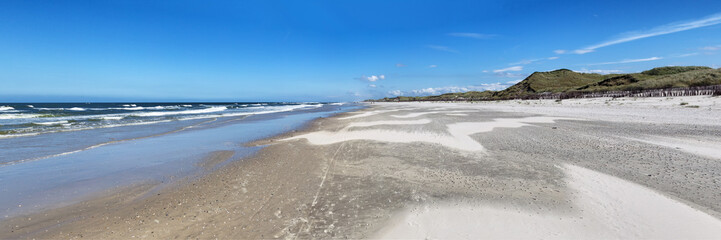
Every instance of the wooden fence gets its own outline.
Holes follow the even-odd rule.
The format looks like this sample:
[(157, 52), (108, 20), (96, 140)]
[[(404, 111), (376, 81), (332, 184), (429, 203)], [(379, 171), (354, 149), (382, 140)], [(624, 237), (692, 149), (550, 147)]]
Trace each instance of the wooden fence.
[(582, 98), (590, 98), (609, 97), (613, 98), (624, 97), (667, 97), (690, 96), (710, 95), (715, 96), (721, 95), (721, 85), (713, 85), (711, 86), (702, 86), (677, 88), (655, 89), (638, 90), (628, 91), (615, 91), (593, 92), (578, 92), (556, 93), (544, 93), (524, 96), (517, 98), (510, 98), (513, 99), (559, 99)]

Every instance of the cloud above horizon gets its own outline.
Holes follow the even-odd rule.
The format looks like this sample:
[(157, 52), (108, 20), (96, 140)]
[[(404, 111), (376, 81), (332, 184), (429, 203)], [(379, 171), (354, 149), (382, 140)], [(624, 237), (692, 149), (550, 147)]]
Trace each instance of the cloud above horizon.
[(552, 57), (543, 58), (529, 59), (525, 59), (518, 62), (510, 63), (507, 65), (525, 65), (530, 64), (536, 62), (548, 60), (555, 60), (560, 58), (556, 56), (552, 56)]
[(575, 72), (586, 73), (591, 73), (604, 74), (610, 74), (621, 73), (624, 71), (618, 70), (611, 70), (599, 69), (591, 70), (584, 68), (580, 69), (582, 70), (574, 70)]
[(448, 52), (455, 53), (460, 53), (457, 50), (453, 49), (450, 48), (446, 46), (434, 45), (426, 45), (427, 48), (433, 49), (435, 50)]
[(498, 82), (496, 83), (474, 85), (461, 87), (457, 86), (452, 86), (429, 88), (418, 89), (406, 91), (398, 90), (389, 91), (387, 95), (396, 96), (423, 96), (438, 95), (448, 93), (464, 92), (473, 91), (484, 91), (489, 90), (496, 91), (505, 89), (523, 80), (516, 80), (503, 83)]
[(597, 65), (601, 65), (620, 64), (629, 63), (642, 62), (660, 60), (665, 58), (661, 57), (649, 57), (651, 58), (635, 59), (627, 59), (619, 61), (611, 62), (596, 63), (586, 64), (587, 65), (592, 66)]
[(456, 32), (452, 33), (448, 33), (447, 35), (449, 36), (458, 37), (468, 38), (479, 39), (487, 39), (492, 38), (496, 36), (495, 34), (483, 34), (479, 33), (461, 32)]
[[(643, 31), (636, 31), (624, 33), (610, 40), (572, 51), (572, 53), (579, 54), (583, 54), (593, 52), (597, 49), (609, 46), (627, 42), (645, 38), (679, 32), (714, 25), (721, 24), (721, 13), (717, 13), (700, 19), (672, 23), (655, 27), (649, 30)], [(563, 54), (568, 52), (565, 50), (555, 50), (554, 52), (558, 54)]]
[(385, 75), (376, 75), (366, 76), (364, 75), (359, 79), (371, 82), (376, 82), (376, 81), (385, 79)]
[(512, 71), (521, 71), (523, 70), (523, 66), (513, 66), (511, 67), (500, 69), (493, 70), (494, 73), (500, 73)]
[(708, 46), (700, 48), (700, 50), (709, 51), (714, 51), (721, 50), (721, 45), (718, 45), (714, 46)]

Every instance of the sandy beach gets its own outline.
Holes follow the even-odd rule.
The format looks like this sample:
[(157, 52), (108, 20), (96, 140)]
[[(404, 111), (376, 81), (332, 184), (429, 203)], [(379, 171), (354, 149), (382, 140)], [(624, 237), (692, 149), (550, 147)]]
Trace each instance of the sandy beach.
[(208, 172), (200, 177), (183, 179), (159, 190), (151, 184), (141, 184), (109, 192), (81, 203), (0, 221), (0, 239), (26, 238), (65, 239), (191, 238), (210, 239), (325, 238), (540, 239), (721, 239), (721, 148), (721, 97), (698, 97), (542, 100), (465, 103), (374, 103), (361, 110), (313, 120), (304, 128), (249, 144), (264, 147), (252, 156), (227, 163), (234, 153), (229, 151), (212, 151), (198, 167)]

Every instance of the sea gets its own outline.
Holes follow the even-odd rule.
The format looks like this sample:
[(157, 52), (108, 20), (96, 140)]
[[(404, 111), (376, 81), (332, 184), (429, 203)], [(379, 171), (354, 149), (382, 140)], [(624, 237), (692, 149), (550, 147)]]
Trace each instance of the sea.
[(240, 161), (260, 150), (263, 146), (249, 146), (247, 143), (301, 128), (316, 119), (362, 108), (362, 104), (317, 102), (223, 102), (145, 103), (0, 103), (0, 220), (21, 215), (69, 205), (138, 184), (152, 184), (158, 188), (208, 172), (202, 163), (207, 157), (218, 151), (233, 151), (233, 157), (226, 162), (220, 163), (216, 167), (235, 161)]
[(0, 138), (9, 138), (57, 132), (73, 131), (124, 126), (153, 124), (172, 121), (182, 121), (186, 120), (236, 116), (245, 116), (253, 114), (263, 114), (296, 110), (297, 109), (322, 107), (324, 103), (264, 103), (259, 103), (24, 103), (4, 104), (0, 105)]

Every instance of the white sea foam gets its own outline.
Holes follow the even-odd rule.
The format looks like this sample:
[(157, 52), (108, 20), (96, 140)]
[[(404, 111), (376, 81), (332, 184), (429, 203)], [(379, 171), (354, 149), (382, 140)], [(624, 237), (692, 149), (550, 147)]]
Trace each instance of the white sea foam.
[(69, 122), (67, 121), (54, 121), (50, 122), (42, 122), (32, 123), (35, 124), (47, 126), (63, 124), (67, 124)]
[[(242, 116), (253, 115), (274, 113), (292, 111), (297, 109), (308, 108), (317, 108), (323, 106), (322, 104), (312, 105), (300, 104), (302, 105), (273, 106), (269, 107), (257, 107), (252, 109), (265, 109), (265, 111), (245, 112), (236, 112), (219, 114), (205, 115), (186, 117), (181, 120), (199, 119), (219, 117), (229, 117)], [(245, 109), (250, 109), (249, 107)]]
[(0, 119), (18, 119), (31, 118), (35, 118), (41, 116), (38, 114), (0, 114)]
[(179, 115), (200, 114), (207, 113), (218, 112), (227, 110), (227, 107), (223, 106), (221, 107), (213, 107), (202, 109), (192, 110), (180, 111), (158, 112), (146, 112), (131, 114), (134, 116), (146, 117), (149, 116), (160, 116)]
[[(265, 114), (290, 111), (301, 109), (318, 108), (323, 104), (311, 105), (302, 104), (300, 105), (271, 106), (263, 107), (258, 107), (259, 111), (245, 111), (241, 112), (237, 110), (233, 111), (224, 106), (211, 106), (207, 108), (183, 111), (140, 112), (134, 113), (127, 113), (79, 116), (54, 117), (45, 119), (47, 122), (34, 123), (34, 124), (51, 126), (58, 125), (64, 126), (61, 128), (46, 129), (41, 132), (34, 132), (36, 129), (28, 129), (33, 132), (27, 132), (15, 134), (0, 135), (0, 138), (8, 138), (29, 136), (48, 133), (75, 131), (102, 128), (108, 128), (139, 125), (144, 125), (177, 121), (214, 118)], [(115, 120), (121, 120), (128, 116), (147, 117), (167, 116), (169, 115), (190, 115), (175, 119), (156, 120), (158, 121), (109, 122), (105, 123), (101, 122), (95, 123), (89, 125), (83, 124), (71, 124), (69, 120), (82, 121), (90, 119)], [(0, 114), (0, 119), (13, 119), (32, 118), (42, 116), (39, 114)], [(25, 122), (29, 124), (34, 122)]]
[(3, 111), (14, 110), (14, 108), (9, 106), (0, 106), (0, 111)]
[(11, 138), (18, 137), (33, 136), (41, 134), (39, 133), (23, 133), (21, 134), (16, 134), (0, 135), (0, 139)]
[[(38, 110), (49, 111), (85, 111), (88, 109), (77, 107), (74, 107), (70, 108), (34, 108)], [(97, 108), (91, 109), (93, 110), (104, 110), (106, 109)]]
[(105, 116), (101, 118), (104, 120), (119, 120), (124, 118), (124, 116)]
[(125, 107), (121, 108), (111, 108), (109, 109), (118, 110), (132, 110), (130, 111), (139, 110), (143, 110), (146, 108), (142, 107)]
[(35, 108), (34, 107), (33, 105), (27, 105), (27, 107), (31, 108)]

